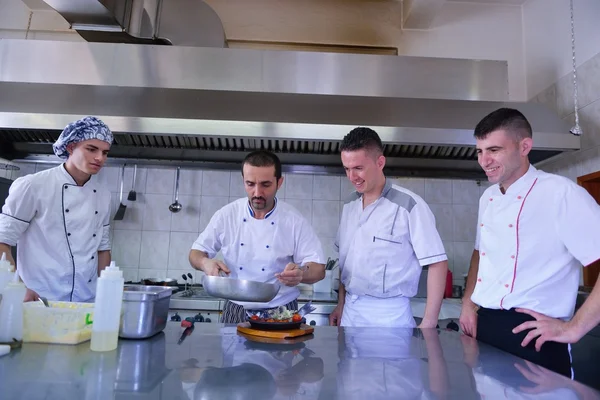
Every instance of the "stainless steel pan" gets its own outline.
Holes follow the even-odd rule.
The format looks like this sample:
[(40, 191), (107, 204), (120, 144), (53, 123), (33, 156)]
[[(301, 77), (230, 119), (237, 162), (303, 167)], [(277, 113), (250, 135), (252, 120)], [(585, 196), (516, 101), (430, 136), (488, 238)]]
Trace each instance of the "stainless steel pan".
[(219, 276), (210, 276), (206, 275), (203, 279), (203, 287), (208, 294), (214, 297), (237, 301), (252, 302), (269, 302), (276, 296), (280, 289), (280, 285), (248, 280), (243, 280)]

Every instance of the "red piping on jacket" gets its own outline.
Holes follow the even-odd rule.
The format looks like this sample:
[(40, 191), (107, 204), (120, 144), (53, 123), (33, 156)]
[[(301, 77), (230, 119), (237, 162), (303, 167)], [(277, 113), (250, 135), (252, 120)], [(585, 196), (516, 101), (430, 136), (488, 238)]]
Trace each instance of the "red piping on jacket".
[(516, 280), (516, 274), (518, 261), (519, 251), (519, 224), (520, 216), (524, 206), (526, 200), (537, 181), (537, 177), (525, 196), (521, 205), (519, 212), (517, 216), (516, 225), (516, 240), (517, 244), (516, 249), (515, 259), (513, 271), (513, 277), (510, 292), (502, 297), (500, 304), (500, 309), (504, 309), (503, 305), (503, 301), (505, 297), (513, 292), (515, 280)]

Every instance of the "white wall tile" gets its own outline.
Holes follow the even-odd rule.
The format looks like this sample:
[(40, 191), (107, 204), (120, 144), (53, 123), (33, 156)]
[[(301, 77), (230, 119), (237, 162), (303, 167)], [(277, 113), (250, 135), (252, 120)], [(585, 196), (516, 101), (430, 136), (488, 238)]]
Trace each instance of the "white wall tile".
[(440, 236), (443, 241), (452, 241), (454, 237), (454, 219), (453, 214), (454, 212), (452, 204), (430, 204), (429, 206), (431, 210), (434, 215), (436, 222), (436, 227)]
[(340, 200), (341, 180), (339, 176), (315, 175), (313, 179), (313, 200)]
[(480, 180), (479, 193), (480, 198), (487, 189), (488, 188), (493, 185), (486, 179), (487, 180), (481, 181)]
[(141, 244), (141, 231), (119, 230), (115, 230), (113, 234), (112, 250), (111, 252), (112, 258), (118, 266), (138, 267), (139, 265)]
[(301, 174), (287, 174), (284, 183), (286, 187), (285, 198), (288, 199), (313, 199), (313, 175)]
[(146, 187), (145, 194), (170, 194), (174, 199), (175, 185), (174, 187), (175, 179), (175, 168), (150, 168), (147, 170)]
[(229, 200), (228, 197), (208, 196), (201, 196), (200, 205), (200, 209), (199, 228), (198, 232), (201, 232), (205, 229), (215, 212), (224, 206), (228, 204)]
[[(110, 192), (118, 192), (120, 188), (121, 171), (120, 167), (114, 166), (105, 166), (98, 172), (97, 177), (100, 183), (107, 188)], [(124, 184), (124, 198), (126, 198), (127, 194)]]
[(453, 199), (452, 192), (452, 180), (426, 179), (424, 185), (424, 195), (423, 199), (430, 204), (451, 204)]
[(422, 198), (424, 198), (425, 194), (425, 179), (419, 178), (414, 178), (401, 177), (392, 179), (393, 183), (394, 183), (416, 194)]
[(139, 280), (148, 279), (164, 279), (168, 277), (167, 274), (167, 269), (161, 270), (155, 269), (151, 269), (139, 268), (138, 273)]
[(209, 170), (203, 171), (202, 188), (202, 195), (209, 196), (220, 196), (229, 197), (230, 182), (231, 176), (230, 178), (231, 173), (228, 171), (222, 171)]
[(306, 218), (310, 224), (312, 220), (312, 214), (313, 202), (312, 200), (292, 199), (287, 199), (283, 202), (287, 203), (298, 210), (302, 216)]
[(184, 232), (191, 232), (198, 233), (201, 210), (200, 209), (200, 196), (185, 196), (181, 196), (179, 201), (182, 205), (182, 209), (177, 213), (172, 213), (171, 220), (171, 231)]
[(203, 171), (196, 169), (180, 169), (180, 178), (179, 193), (180, 195), (201, 196), (202, 192)]
[(137, 268), (131, 268), (118, 266), (122, 269), (123, 275), (125, 282), (139, 282), (139, 269)]
[(170, 232), (150, 231), (143, 231), (142, 234), (141, 242), (140, 263), (139, 261), (140, 268), (166, 270), (168, 265), (168, 258), (170, 239)]
[(136, 196), (139, 197), (140, 193), (145, 193), (147, 178), (148, 169), (146, 167), (138, 166), (135, 179), (135, 187), (133, 180), (134, 171), (135, 167), (134, 164), (128, 164), (125, 171), (124, 190), (124, 198), (126, 198), (133, 187), (136, 192)]
[(189, 262), (189, 253), (194, 242), (197, 238), (197, 235), (193, 233), (179, 232), (171, 232), (169, 247), (168, 268), (170, 270), (191, 270), (192, 268)]
[(452, 204), (459, 204), (478, 205), (480, 196), (479, 191), (479, 187), (476, 181), (470, 180), (452, 180)]
[(352, 195), (352, 193), (356, 191), (356, 189), (349, 179), (344, 175), (345, 176), (341, 176), (341, 185), (340, 196), (340, 200), (345, 201)]
[(321, 237), (336, 237), (339, 221), (339, 214), (340, 210), (339, 205), (340, 201), (334, 201), (314, 200), (313, 202), (312, 225), (317, 235)]
[(231, 171), (230, 176), (229, 196), (237, 198), (243, 197), (247, 197), (247, 194), (245, 190), (243, 178), (240, 172)]
[(146, 205), (144, 211), (143, 226), (143, 230), (168, 231), (171, 229), (171, 220), (172, 214), (169, 209), (169, 205), (172, 204), (173, 200), (171, 196), (167, 195), (151, 194), (146, 194)]
[(474, 243), (470, 242), (454, 242), (454, 259), (453, 280), (462, 279), (464, 274), (468, 273), (471, 257), (473, 253), (474, 249)]
[(474, 243), (476, 234), (476, 227), (478, 216), (478, 208), (470, 205), (464, 205), (457, 204), (453, 205), (454, 217), (454, 232), (453, 241), (462, 241)]

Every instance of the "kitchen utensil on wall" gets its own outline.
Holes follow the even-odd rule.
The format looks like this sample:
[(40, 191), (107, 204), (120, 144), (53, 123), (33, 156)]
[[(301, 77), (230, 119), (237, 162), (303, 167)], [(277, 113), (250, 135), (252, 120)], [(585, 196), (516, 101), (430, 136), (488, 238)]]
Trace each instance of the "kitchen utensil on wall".
[(137, 165), (138, 164), (134, 165), (133, 177), (132, 184), (132, 188), (129, 193), (127, 199), (129, 201), (136, 201), (137, 195), (135, 189), (136, 180), (137, 172)]
[(169, 206), (169, 210), (174, 213), (175, 213), (179, 212), (182, 208), (182, 206), (178, 201), (179, 182), (180, 176), (180, 167), (177, 167), (176, 174), (176, 184), (175, 195), (175, 199), (174, 203)]
[(123, 189), (124, 181), (125, 169), (125, 165), (123, 165), (121, 171), (120, 192), (119, 202), (120, 201), (119, 207), (114, 217), (114, 220), (123, 220), (126, 208), (126, 206), (123, 202)]

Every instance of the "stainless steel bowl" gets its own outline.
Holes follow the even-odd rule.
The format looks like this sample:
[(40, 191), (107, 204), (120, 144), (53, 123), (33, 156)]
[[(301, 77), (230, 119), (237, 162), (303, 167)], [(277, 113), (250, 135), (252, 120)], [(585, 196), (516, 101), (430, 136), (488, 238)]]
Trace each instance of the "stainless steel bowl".
[(206, 275), (203, 279), (203, 287), (208, 294), (214, 297), (237, 301), (252, 302), (269, 302), (276, 296), (280, 289), (280, 285), (255, 281), (235, 279), (235, 278), (211, 276)]

